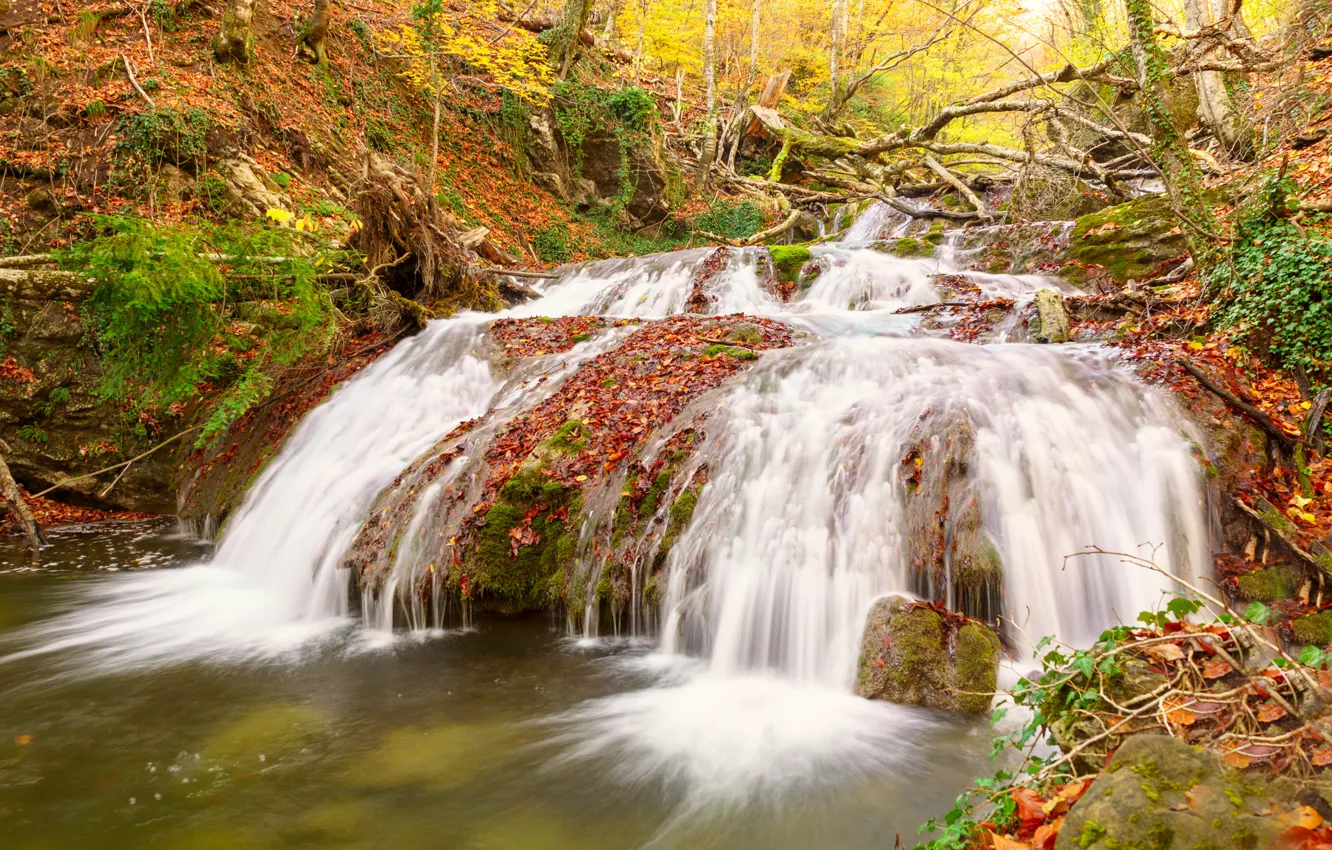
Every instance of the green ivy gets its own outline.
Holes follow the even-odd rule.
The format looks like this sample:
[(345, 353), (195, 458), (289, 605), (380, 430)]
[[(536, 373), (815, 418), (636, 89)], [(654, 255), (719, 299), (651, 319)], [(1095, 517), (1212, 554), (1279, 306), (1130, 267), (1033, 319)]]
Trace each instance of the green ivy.
[(1289, 371), (1299, 368), (1327, 383), (1332, 379), (1332, 240), (1309, 227), (1302, 227), (1289, 218), (1299, 204), (1293, 195), (1297, 185), (1288, 178), (1269, 180), (1250, 206), (1241, 213), (1230, 253), (1212, 266), (1209, 284), (1220, 306), (1215, 318), (1220, 326), (1236, 329), (1239, 341), (1257, 351), (1266, 352), (1274, 363)]
[(206, 138), (211, 126), (211, 120), (205, 111), (195, 108), (183, 112), (172, 109), (157, 109), (131, 115), (123, 119), (119, 128), (120, 141), (116, 144), (119, 151), (136, 155), (153, 169), (165, 164), (177, 165), (204, 157), (207, 152)]
[(530, 240), (533, 248), (539, 258), (547, 262), (564, 263), (569, 261), (573, 249), (572, 236), (567, 226), (562, 221), (551, 224), (544, 228), (533, 233)]
[(573, 167), (576, 172), (582, 168), (583, 146), (590, 134), (597, 131), (607, 131), (616, 138), (620, 157), (620, 165), (617, 175), (620, 189), (616, 204), (622, 208), (632, 200), (635, 187), (630, 165), (632, 148), (651, 143), (650, 132), (657, 115), (656, 102), (651, 93), (641, 88), (633, 87), (610, 91), (576, 81), (555, 83), (552, 88), (555, 120), (565, 141), (573, 151)]

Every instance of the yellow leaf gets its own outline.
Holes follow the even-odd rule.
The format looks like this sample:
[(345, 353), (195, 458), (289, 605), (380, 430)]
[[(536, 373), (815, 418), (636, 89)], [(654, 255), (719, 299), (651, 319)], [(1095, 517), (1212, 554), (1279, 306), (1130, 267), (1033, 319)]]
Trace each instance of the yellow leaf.
[(580, 475), (576, 476), (575, 480), (579, 482), (586, 481), (589, 477), (586, 475)]
[(266, 214), (267, 218), (280, 224), (285, 224), (291, 221), (294, 217), (293, 213), (279, 208), (269, 208)]
[(1192, 341), (1188, 343), (1188, 348), (1191, 350), (1201, 350), (1204, 348), (1204, 344), (1200, 342), (1196, 341)]
[(1307, 410), (1311, 409), (1312, 404), (1308, 401), (1304, 401), (1298, 406), (1303, 410)]
[(1300, 514), (1300, 518), (1304, 521), (1308, 523), (1312, 524), (1316, 523), (1317, 519), (1315, 515), (1307, 512), (1305, 512)]
[(1312, 499), (1306, 498), (1298, 494), (1296, 494), (1291, 497), (1290, 502), (1297, 507), (1302, 509), (1312, 502)]

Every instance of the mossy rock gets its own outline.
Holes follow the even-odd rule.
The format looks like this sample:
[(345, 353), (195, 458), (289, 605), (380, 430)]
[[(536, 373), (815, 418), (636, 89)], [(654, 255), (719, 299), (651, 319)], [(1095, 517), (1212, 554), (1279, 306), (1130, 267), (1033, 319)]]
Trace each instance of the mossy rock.
[(1142, 734), (1128, 739), (1121, 745), (1106, 770), (1069, 811), (1055, 844), (1055, 850), (1116, 850), (1120, 848), (1210, 848), (1230, 850), (1258, 850), (1274, 846), (1280, 829), (1276, 819), (1258, 815), (1270, 806), (1269, 797), (1285, 795), (1285, 789), (1276, 785), (1261, 788), (1253, 777), (1241, 776), (1224, 768), (1217, 757), (1166, 735)]
[(1164, 263), (1187, 252), (1187, 244), (1167, 197), (1152, 196), (1132, 201), (1077, 219), (1067, 252), (1068, 259), (1084, 264), (1102, 266), (1119, 281), (1148, 279), (1156, 275)]
[(1291, 625), (1293, 639), (1296, 644), (1319, 646), (1327, 646), (1332, 643), (1332, 611), (1322, 611), (1293, 620)]
[(1243, 599), (1265, 602), (1271, 602), (1291, 597), (1297, 592), (1301, 577), (1298, 571), (1289, 565), (1279, 565), (1253, 571), (1239, 578), (1238, 586), (1239, 594)]
[(771, 258), (774, 270), (781, 281), (789, 283), (797, 282), (802, 267), (812, 259), (812, 254), (808, 247), (797, 245), (791, 246), (770, 246), (768, 250)]
[(1039, 289), (1035, 294), (1035, 305), (1037, 310), (1038, 320), (1034, 335), (1038, 341), (1053, 344), (1060, 344), (1068, 342), (1070, 338), (1069, 316), (1061, 293), (1053, 289)]
[(988, 710), (997, 684), (999, 641), (990, 629), (978, 621), (966, 621), (951, 635), (952, 628), (937, 611), (925, 606), (914, 605), (904, 597), (895, 596), (878, 599), (871, 609), (863, 636), (856, 693), (867, 698), (965, 713), (983, 713)]
[(890, 243), (890, 251), (893, 255), (903, 258), (928, 258), (933, 257), (935, 253), (936, 243), (926, 238), (902, 237)]

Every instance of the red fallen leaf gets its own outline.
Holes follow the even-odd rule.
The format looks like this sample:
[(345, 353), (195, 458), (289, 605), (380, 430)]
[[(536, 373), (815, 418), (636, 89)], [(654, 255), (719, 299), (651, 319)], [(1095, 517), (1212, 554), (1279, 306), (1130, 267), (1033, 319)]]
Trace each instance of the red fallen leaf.
[(1232, 668), (1226, 661), (1214, 658), (1206, 662), (1203, 666), (1203, 675), (1205, 679), (1217, 679), (1225, 676), (1232, 672)]
[(1013, 839), (999, 834), (991, 832), (988, 837), (994, 849), (995, 850), (1031, 850), (1032, 846), (1028, 843), (1023, 841)]
[(1226, 765), (1238, 770), (1242, 770), (1250, 766), (1251, 760), (1244, 754), (1236, 750), (1232, 750), (1222, 756), (1222, 760)]
[(1332, 745), (1325, 744), (1315, 749), (1311, 756), (1311, 763), (1315, 766), (1324, 766), (1332, 763)]

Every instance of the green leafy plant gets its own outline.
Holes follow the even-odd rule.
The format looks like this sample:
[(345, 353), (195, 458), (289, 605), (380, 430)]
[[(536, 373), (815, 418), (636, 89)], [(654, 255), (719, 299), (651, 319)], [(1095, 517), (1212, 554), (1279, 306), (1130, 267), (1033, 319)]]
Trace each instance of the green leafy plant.
[[(326, 347), (336, 326), (329, 295), (318, 285), (317, 274), (335, 259), (324, 253), (304, 257), (292, 231), (184, 224), (162, 228), (136, 218), (100, 217), (96, 220), (104, 235), (58, 253), (61, 264), (91, 277), (96, 285), (83, 310), (90, 343), (102, 359), (104, 372), (99, 392), (105, 397), (125, 401), (133, 411), (167, 407), (195, 399), (207, 388), (220, 388), (200, 438), (205, 442), (269, 392), (271, 371)], [(277, 266), (268, 259), (275, 256), (286, 258)], [(215, 260), (220, 255), (226, 271)]]
[(271, 175), (271, 176), (275, 184), (284, 190), (290, 188), (293, 179), (291, 175), (285, 172), (278, 172)]
[(713, 202), (708, 210), (695, 216), (691, 222), (695, 230), (734, 240), (743, 239), (753, 235), (761, 228), (763, 221), (763, 214), (756, 205), (747, 200), (732, 205), (720, 199)]
[(533, 233), (530, 240), (533, 248), (537, 254), (543, 261), (559, 263), (564, 263), (569, 260), (573, 249), (572, 236), (566, 224), (557, 222)]
[(156, 109), (128, 116), (122, 120), (119, 130), (120, 141), (116, 144), (119, 151), (135, 155), (151, 168), (166, 164), (180, 165), (193, 160), (202, 160), (207, 152), (207, 136), (212, 123), (207, 113), (200, 109), (196, 108), (183, 112), (171, 109)]
[(1219, 325), (1235, 329), (1238, 339), (1256, 352), (1265, 352), (1275, 364), (1288, 370), (1301, 369), (1326, 381), (1332, 371), (1332, 240), (1313, 229), (1299, 226), (1291, 217), (1299, 202), (1293, 195), (1297, 185), (1287, 177), (1271, 178), (1249, 207), (1240, 216), (1233, 244), (1228, 255), (1212, 265), (1210, 285), (1220, 305), (1216, 315)]
[(26, 425), (21, 427), (17, 430), (17, 434), (20, 439), (31, 443), (43, 445), (49, 443), (49, 435), (42, 429), (35, 425)]

